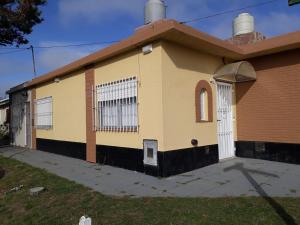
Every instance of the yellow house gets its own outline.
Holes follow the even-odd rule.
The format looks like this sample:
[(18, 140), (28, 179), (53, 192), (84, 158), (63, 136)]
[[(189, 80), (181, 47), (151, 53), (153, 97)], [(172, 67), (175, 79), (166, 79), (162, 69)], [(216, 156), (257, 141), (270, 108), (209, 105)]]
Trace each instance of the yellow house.
[[(219, 39), (172, 20), (159, 20), (136, 30), (131, 37), (52, 72), (27, 82), (22, 89), (30, 96), (31, 114), (32, 119), (30, 147), (36, 149), (82, 159), (96, 163), (101, 163), (164, 177), (200, 168), (235, 156), (258, 157), (254, 152), (270, 148), (264, 143), (284, 143), (299, 147), (300, 132), (294, 133), (292, 128), (285, 131), (293, 134), (280, 139), (280, 131), (272, 136), (273, 128), (268, 124), (259, 124), (254, 128), (253, 121), (260, 118), (263, 114), (258, 114), (253, 118), (251, 112), (258, 113), (252, 96), (261, 96), (259, 106), (265, 102), (264, 93), (261, 89), (261, 79), (258, 75), (265, 79), (264, 72), (274, 73), (279, 66), (268, 58), (278, 57), (274, 61), (300, 53), (300, 32), (265, 40), (258, 43), (240, 46)], [(298, 66), (300, 72), (300, 61), (285, 66)], [(266, 60), (265, 69), (258, 63), (262, 60)], [(294, 116), (300, 121), (298, 107)], [(245, 154), (245, 146), (250, 146)], [(269, 77), (263, 84), (269, 83)], [(256, 130), (261, 133), (256, 137)], [(293, 106), (288, 105), (287, 110)], [(273, 121), (278, 119), (275, 115)], [(264, 112), (268, 112), (267, 107)]]

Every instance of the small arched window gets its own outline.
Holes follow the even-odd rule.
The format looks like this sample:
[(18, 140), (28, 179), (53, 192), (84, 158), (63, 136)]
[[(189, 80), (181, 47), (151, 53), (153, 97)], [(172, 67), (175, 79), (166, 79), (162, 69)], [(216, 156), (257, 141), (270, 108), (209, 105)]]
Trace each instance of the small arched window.
[(196, 122), (212, 122), (213, 120), (213, 113), (212, 104), (213, 106), (212, 99), (212, 90), (210, 85), (207, 81), (203, 80), (201, 80), (197, 85), (195, 93), (195, 97), (196, 117)]

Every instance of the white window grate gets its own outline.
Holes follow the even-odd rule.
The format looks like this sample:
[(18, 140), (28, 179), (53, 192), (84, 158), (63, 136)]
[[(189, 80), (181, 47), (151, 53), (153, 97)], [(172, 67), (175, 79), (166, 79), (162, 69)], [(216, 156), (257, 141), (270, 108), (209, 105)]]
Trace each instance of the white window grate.
[(137, 85), (138, 85), (136, 77), (125, 79), (104, 84), (98, 85), (96, 88), (97, 108), (97, 129), (101, 131), (134, 132), (138, 131), (138, 127), (137, 90)]
[(53, 114), (52, 107), (52, 97), (47, 97), (45, 98), (36, 100), (35, 105), (35, 124), (36, 128), (41, 129), (51, 129), (52, 127), (52, 118)]

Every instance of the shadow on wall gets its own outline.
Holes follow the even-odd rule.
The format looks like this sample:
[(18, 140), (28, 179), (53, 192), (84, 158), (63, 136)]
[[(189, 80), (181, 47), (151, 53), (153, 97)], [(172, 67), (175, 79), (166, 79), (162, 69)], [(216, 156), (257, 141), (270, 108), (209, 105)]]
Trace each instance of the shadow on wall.
[(243, 163), (236, 163), (236, 164), (230, 167), (225, 168), (223, 172), (227, 172), (231, 170), (237, 170), (241, 172), (247, 179), (249, 182), (255, 189), (258, 194), (265, 199), (278, 215), (286, 225), (297, 225), (297, 224), (293, 218), (289, 215), (281, 205), (268, 195), (260, 185), (256, 181), (251, 175), (252, 174), (257, 174), (269, 177), (273, 177), (278, 178), (280, 177), (278, 175), (265, 172), (257, 170), (249, 169), (244, 167)]
[(284, 67), (293, 65), (300, 64), (300, 59), (299, 55), (300, 53), (300, 49), (295, 49), (297, 50), (291, 50), (286, 52), (265, 56), (259, 57), (252, 59), (248, 60), (254, 67), (256, 71), (265, 70), (275, 68)]
[(219, 67), (223, 65), (222, 59), (205, 53), (201, 53), (192, 49), (185, 48), (177, 45), (175, 44), (165, 42), (163, 45), (164, 48), (166, 53), (175, 65), (178, 68), (201, 73), (213, 75)]
[(15, 143), (16, 139), (16, 135), (17, 137), (25, 127), (23, 127), (24, 122), (25, 118), (25, 106), (28, 99), (27, 91), (23, 91), (21, 92), (15, 93), (10, 96), (11, 98), (11, 116), (10, 120), (11, 124), (10, 123), (11, 141), (13, 143)]
[(239, 83), (236, 84), (236, 104), (240, 103), (240, 100), (241, 102), (243, 98), (251, 88), (254, 84), (255, 82), (259, 82), (257, 80), (255, 81), (251, 81)]

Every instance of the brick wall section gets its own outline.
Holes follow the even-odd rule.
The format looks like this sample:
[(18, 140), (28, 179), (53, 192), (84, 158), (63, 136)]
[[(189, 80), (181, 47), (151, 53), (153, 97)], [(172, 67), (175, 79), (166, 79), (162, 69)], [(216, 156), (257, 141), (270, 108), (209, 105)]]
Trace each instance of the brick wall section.
[(35, 121), (36, 123), (35, 118), (35, 107), (36, 93), (36, 89), (32, 89), (31, 92), (31, 108), (32, 112), (31, 110), (32, 119), (31, 117), (32, 121), (32, 138), (31, 136), (32, 140), (32, 149), (36, 149), (36, 130)]
[(237, 102), (237, 122), (238, 140), (245, 141), (259, 141), (289, 143), (300, 143), (300, 56), (300, 49), (291, 51), (257, 58), (250, 60), (257, 72), (257, 81), (237, 84), (236, 88)]
[(94, 73), (94, 69), (88, 69), (85, 73), (86, 104), (86, 155), (87, 159), (86, 160), (90, 162), (96, 163), (96, 133), (94, 129), (94, 119), (93, 121), (94, 114), (93, 110), (94, 104), (94, 96), (93, 92), (94, 82), (94, 78), (95, 74)]
[(258, 42), (266, 39), (266, 37), (262, 34), (258, 32), (250, 32), (252, 33), (243, 34), (235, 36), (228, 40), (231, 44), (240, 45), (251, 44), (256, 43)]

